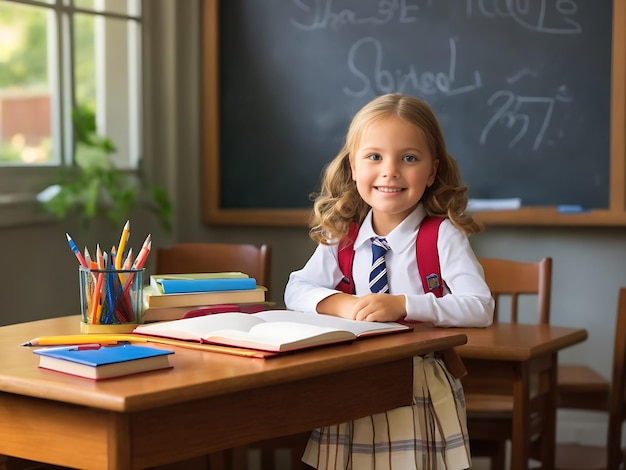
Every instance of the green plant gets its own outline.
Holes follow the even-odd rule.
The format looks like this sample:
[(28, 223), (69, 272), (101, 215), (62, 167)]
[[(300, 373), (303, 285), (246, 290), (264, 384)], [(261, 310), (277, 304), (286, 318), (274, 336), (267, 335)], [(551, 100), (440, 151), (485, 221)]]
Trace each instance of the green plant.
[(116, 152), (114, 144), (106, 137), (97, 135), (96, 130), (95, 113), (86, 107), (76, 107), (72, 113), (76, 146), (74, 167), (62, 169), (57, 178), (57, 183), (41, 192), (38, 198), (44, 210), (55, 215), (60, 220), (70, 213), (77, 213), (86, 228), (95, 217), (105, 216), (114, 227), (120, 227), (129, 216), (129, 212), (134, 208), (142, 207), (155, 214), (164, 230), (169, 233), (172, 227), (172, 207), (166, 190), (162, 186), (146, 183), (141, 168), (136, 172), (126, 172), (115, 167), (107, 155)]

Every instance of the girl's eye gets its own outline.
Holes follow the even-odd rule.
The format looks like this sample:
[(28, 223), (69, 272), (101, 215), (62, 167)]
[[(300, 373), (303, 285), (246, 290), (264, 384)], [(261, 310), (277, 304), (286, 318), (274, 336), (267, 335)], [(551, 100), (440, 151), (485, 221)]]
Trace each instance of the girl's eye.
[(417, 158), (413, 155), (405, 155), (403, 158), (404, 161), (409, 162), (416, 162), (417, 160)]
[(370, 160), (377, 161), (382, 159), (382, 157), (378, 154), (371, 154), (366, 157)]

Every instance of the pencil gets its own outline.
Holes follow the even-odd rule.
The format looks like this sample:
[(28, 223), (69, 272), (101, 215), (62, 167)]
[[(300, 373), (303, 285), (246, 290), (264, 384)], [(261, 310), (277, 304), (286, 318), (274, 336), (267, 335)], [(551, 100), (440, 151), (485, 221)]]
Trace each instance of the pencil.
[(123, 255), (125, 246), (129, 235), (129, 221), (126, 221), (121, 234), (120, 241), (118, 246), (117, 255), (115, 262), (115, 268), (119, 271), (122, 267)]
[(89, 267), (88, 266), (83, 256), (80, 251), (71, 237), (67, 232), (66, 234), (67, 240), (71, 249), (73, 251), (81, 266), (85, 267)]
[(119, 338), (115, 335), (111, 336), (107, 336), (106, 334), (92, 334), (84, 335), (43, 336), (42, 337), (34, 338), (27, 342), (21, 344), (21, 346), (48, 346), (63, 345), (86, 344), (116, 344), (119, 342)]
[(129, 248), (129, 249), (126, 257), (123, 264), (122, 269), (127, 270), (128, 270), (131, 268), (132, 264), (132, 247)]
[(136, 259), (132, 266), (132, 269), (141, 269), (144, 265), (151, 248), (151, 234), (148, 234)]
[[(100, 304), (100, 293), (104, 279), (104, 272), (99, 272), (97, 278), (96, 287), (93, 293), (91, 309), (92, 309), (92, 316), (91, 320), (92, 324), (96, 324), (99, 322), (99, 318), (102, 308)], [(100, 270), (104, 270), (104, 258), (100, 247), (98, 243), (96, 252), (98, 268)]]

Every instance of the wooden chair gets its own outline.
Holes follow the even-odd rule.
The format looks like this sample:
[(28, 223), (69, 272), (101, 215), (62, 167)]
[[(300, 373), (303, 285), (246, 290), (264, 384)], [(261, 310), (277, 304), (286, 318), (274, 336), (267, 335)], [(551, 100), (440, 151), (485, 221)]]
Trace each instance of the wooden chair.
[[(626, 287), (622, 287), (619, 292), (615, 333), (610, 394), (606, 408), (600, 410), (608, 414), (608, 429), (606, 447), (600, 447), (571, 443), (558, 443), (556, 449), (555, 470), (617, 470), (624, 461), (624, 452), (621, 446), (622, 425), (626, 419), (626, 401), (625, 397), (626, 387)], [(593, 390), (588, 398), (587, 407), (578, 406), (580, 402), (575, 402), (577, 409), (585, 409), (597, 412), (602, 404), (594, 403), (596, 397)]]
[(599, 411), (605, 411), (609, 405), (610, 385), (609, 380), (592, 368), (586, 365), (570, 364), (559, 364), (557, 382), (557, 404), (558, 408), (578, 409), (584, 410), (593, 409)]
[[(211, 243), (181, 243), (169, 248), (157, 248), (154, 272), (160, 274), (195, 273), (204, 272), (241, 271), (256, 279), (257, 283), (267, 288), (267, 296), (269, 300), (271, 268), (271, 246), (264, 244), (260, 246), (248, 244)], [(232, 469), (246, 469), (249, 447), (238, 447), (227, 451), (214, 453), (208, 457), (211, 470)], [(264, 458), (269, 458), (270, 452), (265, 452), (269, 455)]]
[[(484, 271), (486, 281), (496, 302), (494, 322), (505, 320), (514, 323), (531, 323), (548, 324), (550, 319), (551, 280), (552, 274), (552, 259), (547, 257), (537, 262), (525, 262), (501, 259), (483, 258), (479, 259)], [(472, 455), (476, 457), (489, 457), (492, 470), (504, 470), (506, 459), (506, 444), (512, 434), (512, 422), (513, 402), (511, 394), (490, 394), (487, 386), (485, 393), (467, 393), (465, 398), (468, 418), (468, 429)], [(535, 430), (545, 423), (542, 414), (542, 410), (549, 387), (545, 374), (540, 374), (540, 386), (537, 394), (532, 401), (535, 417), (532, 421)], [(532, 302), (532, 307), (528, 307), (528, 302), (523, 302), (531, 297), (535, 297), (537, 302)], [(510, 316), (504, 320), (503, 315), (506, 305)], [(526, 310), (532, 310), (530, 318), (522, 315)], [(463, 379), (466, 383), (472, 380), (471, 373)], [(523, 312), (521, 306), (527, 307)]]
[(267, 294), (269, 299), (271, 268), (271, 246), (263, 244), (259, 247), (251, 244), (199, 243), (181, 243), (169, 248), (157, 248), (154, 272), (160, 274), (196, 273), (205, 272), (241, 271), (256, 279), (257, 283), (267, 288)]
[(605, 411), (609, 409), (610, 381), (590, 366), (579, 364), (559, 364), (557, 382), (557, 404), (558, 408)]

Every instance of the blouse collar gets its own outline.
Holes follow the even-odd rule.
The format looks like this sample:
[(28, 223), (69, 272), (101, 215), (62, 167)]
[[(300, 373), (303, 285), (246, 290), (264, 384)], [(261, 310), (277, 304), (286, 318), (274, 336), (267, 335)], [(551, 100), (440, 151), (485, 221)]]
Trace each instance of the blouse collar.
[[(415, 235), (418, 227), (426, 215), (424, 207), (421, 202), (408, 216), (385, 237), (392, 251), (400, 252), (410, 244), (414, 243)], [(354, 244), (355, 250), (373, 237), (379, 236), (374, 231), (372, 224), (372, 212), (371, 208), (362, 223), (357, 237)]]

